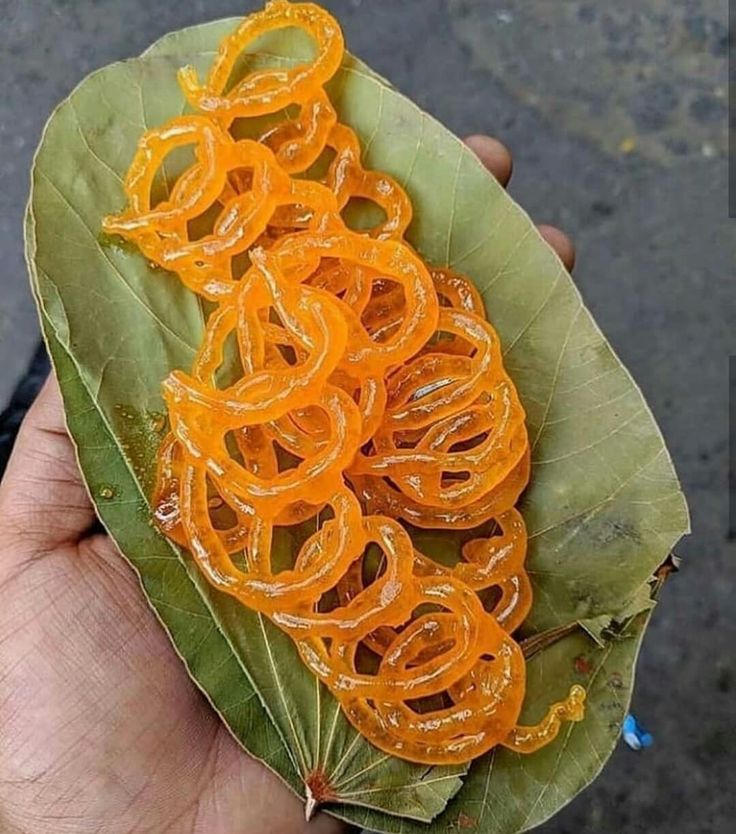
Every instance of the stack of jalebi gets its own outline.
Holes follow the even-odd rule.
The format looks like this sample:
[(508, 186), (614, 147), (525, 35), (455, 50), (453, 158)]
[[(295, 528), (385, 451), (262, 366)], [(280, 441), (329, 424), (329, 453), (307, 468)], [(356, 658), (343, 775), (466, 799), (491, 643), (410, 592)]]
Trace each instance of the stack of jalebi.
[[(162, 532), (189, 550), (209, 582), (269, 619), (293, 638), (305, 664), (338, 699), (349, 721), (379, 749), (419, 763), (465, 762), (499, 744), (528, 753), (553, 740), (563, 719), (580, 720), (584, 693), (578, 686), (535, 727), (516, 727), (525, 691), (525, 658), (511, 635), (529, 612), (532, 591), (524, 567), (527, 531), (515, 504), (529, 479), (529, 450), (523, 408), (502, 363), (498, 337), (486, 319), (480, 296), (468, 280), (446, 269), (429, 269), (403, 238), (413, 211), (404, 190), (388, 175), (363, 169), (358, 138), (337, 116), (323, 87), (341, 65), (344, 41), (335, 19), (315, 5), (274, 0), (223, 41), (204, 83), (189, 66), (180, 72), (180, 83), (196, 114), (181, 116), (143, 135), (125, 182), (128, 208), (105, 221), (105, 230), (134, 241), (149, 260), (178, 275), (187, 287), (212, 303), (204, 338), (190, 374), (174, 371), (162, 384), (172, 430), (161, 447), (154, 507)], [(312, 63), (253, 71), (231, 84), (237, 58), (259, 35), (283, 27), (300, 27), (317, 42)], [(468, 540), (455, 567), (443, 567), (415, 550), (407, 527), (470, 530), (491, 522), (495, 535)], [(311, 521), (315, 527), (287, 570), (275, 570), (271, 559), (273, 528)], [(153, 180), (171, 150), (193, 145), (196, 161), (179, 176), (166, 199), (152, 203)], [(340, 214), (353, 197), (372, 200), (387, 218), (370, 232), (351, 231)], [(287, 106), (298, 110), (297, 118), (280, 121), (256, 141), (233, 138), (234, 120), (281, 113)], [(303, 176), (327, 148), (334, 156), (322, 182)], [(190, 223), (215, 208), (219, 210), (209, 233), (194, 238)], [(237, 381), (220, 385), (221, 367), (233, 363), (227, 344), (237, 345)], [(383, 553), (380, 570), (366, 570), (369, 546)], [(477, 592), (499, 588), (493, 610), (486, 610)], [(228, 508), (230, 527), (215, 522), (216, 506)]]

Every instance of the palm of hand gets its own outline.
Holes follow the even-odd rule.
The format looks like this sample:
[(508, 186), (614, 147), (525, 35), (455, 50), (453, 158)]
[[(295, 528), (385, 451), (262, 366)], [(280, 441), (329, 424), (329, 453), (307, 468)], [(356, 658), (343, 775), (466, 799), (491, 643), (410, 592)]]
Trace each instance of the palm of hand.
[[(48, 382), (24, 425), (0, 492), (0, 811), (0, 828), (3, 832), (128, 834), (132, 832), (226, 834), (242, 831), (295, 832), (303, 822), (301, 804), (270, 772), (243, 753), (192, 683), (142, 595), (136, 578), (105, 535), (84, 536), (95, 516), (80, 478), (72, 446), (64, 429), (57, 387)], [(322, 816), (309, 831), (338, 830), (335, 821)]]

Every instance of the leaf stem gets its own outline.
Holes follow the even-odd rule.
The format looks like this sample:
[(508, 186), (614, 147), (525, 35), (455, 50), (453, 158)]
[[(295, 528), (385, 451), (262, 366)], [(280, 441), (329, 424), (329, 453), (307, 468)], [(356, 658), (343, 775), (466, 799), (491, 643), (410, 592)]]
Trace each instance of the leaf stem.
[(551, 628), (527, 638), (520, 642), (524, 657), (528, 660), (539, 652), (578, 630), (580, 626), (577, 620), (564, 625)]

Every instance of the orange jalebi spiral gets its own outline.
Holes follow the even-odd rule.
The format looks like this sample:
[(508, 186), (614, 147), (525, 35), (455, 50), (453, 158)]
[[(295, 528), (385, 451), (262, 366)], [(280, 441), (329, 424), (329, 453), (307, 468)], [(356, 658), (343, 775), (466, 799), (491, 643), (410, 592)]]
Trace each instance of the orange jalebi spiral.
[[(343, 39), (337, 22), (317, 5), (274, 0), (225, 38), (203, 83), (190, 67), (179, 72), (182, 89), (197, 113), (176, 118), (143, 135), (124, 184), (129, 205), (103, 227), (136, 243), (148, 259), (179, 276), (185, 285), (211, 303), (204, 337), (190, 373), (174, 370), (162, 384), (172, 430), (161, 446), (154, 506), (159, 529), (188, 550), (209, 582), (275, 623), (293, 638), (304, 662), (338, 699), (348, 719), (373, 744), (392, 755), (429, 764), (464, 762), (500, 744), (527, 753), (554, 739), (562, 720), (581, 720), (584, 691), (578, 686), (535, 727), (516, 726), (525, 693), (525, 661), (512, 634), (529, 612), (532, 590), (524, 566), (527, 538), (524, 520), (514, 507), (529, 478), (530, 458), (524, 411), (503, 365), (498, 336), (485, 317), (482, 300), (470, 281), (447, 269), (429, 269), (403, 238), (413, 215), (409, 197), (391, 176), (363, 168), (357, 135), (338, 120), (324, 87), (342, 63)], [(292, 67), (258, 69), (232, 82), (240, 53), (260, 35), (285, 27), (300, 27), (316, 41), (315, 59)], [(406, 523), (422, 529), (487, 530), (464, 543), (457, 565), (442, 566), (414, 549)], [(151, 192), (155, 177), (171, 150), (193, 146), (196, 161), (179, 176), (166, 199), (154, 204)], [(385, 221), (367, 232), (350, 231), (340, 214), (355, 197), (371, 200), (385, 212)], [(235, 139), (230, 129), (236, 119), (279, 114), (292, 105), (299, 115), (272, 125), (258, 140)], [(274, 531), (310, 527), (289, 568), (278, 570), (272, 560)], [(334, 155), (322, 182), (303, 176), (328, 148)], [(497, 601), (487, 610), (478, 594), (496, 587)], [(192, 223), (214, 216), (205, 234), (192, 235)]]

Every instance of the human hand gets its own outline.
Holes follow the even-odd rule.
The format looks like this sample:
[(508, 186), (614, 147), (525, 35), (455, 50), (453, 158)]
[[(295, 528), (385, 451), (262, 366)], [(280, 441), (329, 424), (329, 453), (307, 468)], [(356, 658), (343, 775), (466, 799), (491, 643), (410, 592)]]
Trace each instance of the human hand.
[[(136, 577), (107, 536), (92, 529), (95, 517), (64, 422), (57, 381), (50, 377), (25, 419), (0, 488), (0, 830), (5, 834), (245, 834), (290, 834), (307, 829), (314, 834), (337, 834), (346, 827), (322, 813), (307, 825), (301, 803), (272, 773), (242, 750), (196, 689), (144, 599)], [(474, 136), (467, 142), (504, 186), (511, 173), (511, 158), (504, 147), (491, 138)], [(570, 242), (558, 229), (540, 228), (569, 269), (575, 256)]]
[[(475, 135), (466, 138), (465, 142), (476, 154), (484, 165), (505, 188), (512, 176), (513, 164), (511, 155), (507, 148), (496, 139), (485, 135)], [(570, 239), (559, 229), (551, 225), (540, 224), (538, 228), (541, 235), (556, 252), (568, 271), (572, 271), (575, 263), (575, 249)]]
[[(307, 828), (301, 803), (268, 769), (244, 753), (194, 686), (144, 598), (135, 574), (126, 564), (107, 535), (90, 531), (96, 517), (81, 478), (72, 444), (65, 428), (60, 394), (55, 379), (49, 378), (25, 419), (0, 488), (0, 830), (5, 834), (144, 834), (291, 834)], [(344, 826), (321, 814), (308, 829), (319, 834), (339, 833)]]

